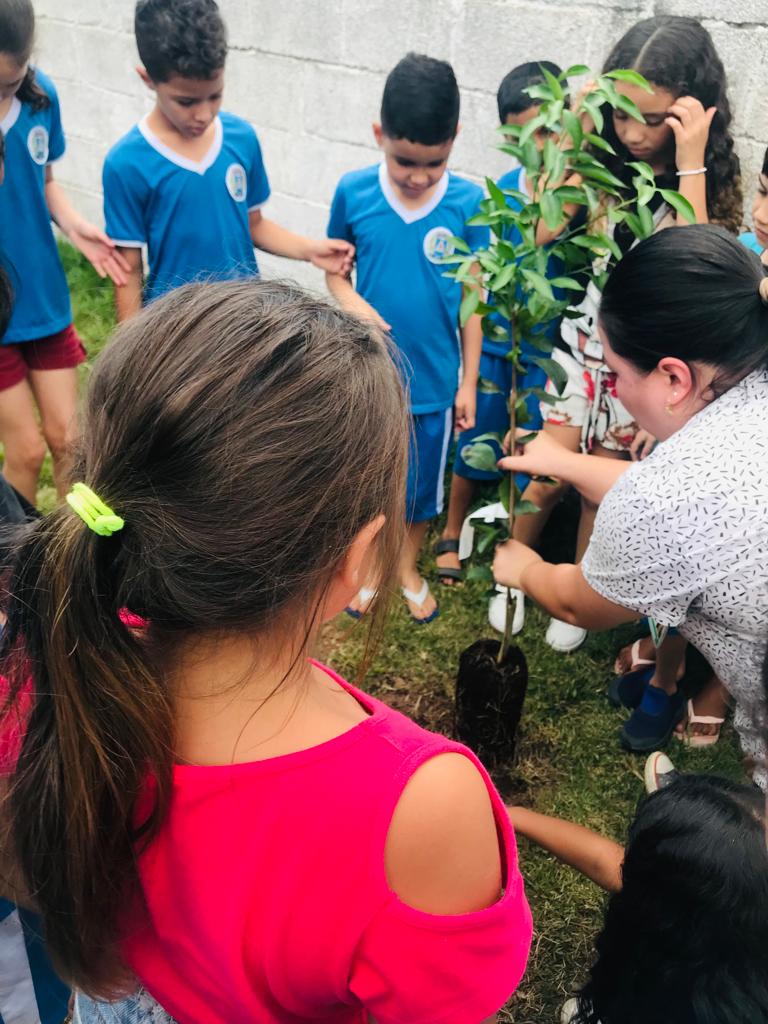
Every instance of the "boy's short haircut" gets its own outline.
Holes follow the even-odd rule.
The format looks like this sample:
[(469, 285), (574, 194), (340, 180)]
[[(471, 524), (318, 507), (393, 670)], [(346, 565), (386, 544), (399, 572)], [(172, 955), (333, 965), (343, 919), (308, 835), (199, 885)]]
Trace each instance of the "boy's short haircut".
[(523, 90), (530, 86), (543, 83), (545, 79), (541, 69), (544, 68), (556, 77), (561, 74), (561, 68), (553, 62), (542, 60), (522, 64), (515, 67), (503, 78), (497, 93), (497, 100), (500, 123), (504, 124), (508, 115), (524, 113), (539, 102)]
[(454, 139), (457, 133), (460, 103), (458, 85), (451, 65), (447, 62), (411, 52), (401, 59), (387, 77), (381, 104), (381, 123), (384, 134), (393, 139), (404, 139), (424, 145), (438, 145)]
[(199, 80), (209, 80), (224, 67), (227, 53), (227, 39), (226, 28), (215, 0), (138, 0), (135, 12), (135, 35), (140, 58), (151, 80), (162, 84), (175, 76)]

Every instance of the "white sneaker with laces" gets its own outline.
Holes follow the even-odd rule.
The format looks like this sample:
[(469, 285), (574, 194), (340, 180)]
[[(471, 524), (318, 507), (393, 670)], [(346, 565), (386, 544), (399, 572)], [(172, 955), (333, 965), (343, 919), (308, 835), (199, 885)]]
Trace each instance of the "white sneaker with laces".
[(546, 633), (546, 641), (549, 646), (560, 653), (569, 653), (574, 651), (582, 645), (587, 636), (587, 630), (556, 619), (552, 618)]
[[(507, 598), (507, 588), (497, 584), (496, 588), (497, 592), (490, 600), (488, 610), (488, 619), (492, 627), (497, 631), (503, 634), (505, 629)], [(523, 629), (525, 617), (524, 593), (516, 589), (511, 589), (511, 595), (514, 606), (513, 616), (512, 635), (517, 635)]]

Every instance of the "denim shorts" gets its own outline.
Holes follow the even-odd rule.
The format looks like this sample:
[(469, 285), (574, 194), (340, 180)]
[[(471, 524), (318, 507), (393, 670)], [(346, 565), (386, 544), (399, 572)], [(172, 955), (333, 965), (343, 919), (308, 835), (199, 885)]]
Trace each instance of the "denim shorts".
[(136, 994), (116, 1002), (104, 1002), (93, 999), (81, 993), (77, 993), (73, 1017), (73, 1024), (176, 1024), (173, 1020), (145, 990), (139, 990)]

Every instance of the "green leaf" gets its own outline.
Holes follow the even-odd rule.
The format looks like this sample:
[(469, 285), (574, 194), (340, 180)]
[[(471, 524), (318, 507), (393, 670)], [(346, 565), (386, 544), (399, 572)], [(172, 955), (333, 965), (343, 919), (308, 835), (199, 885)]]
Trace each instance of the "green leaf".
[(614, 148), (604, 139), (600, 136), (593, 133), (588, 133), (586, 137), (587, 141), (594, 147), (606, 152), (612, 155), (616, 155)]
[(488, 432), (483, 434), (479, 435), (472, 439), (472, 443), (476, 443), (482, 441), (495, 441), (501, 448), (502, 438), (501, 433), (495, 432)]
[(643, 183), (637, 186), (637, 202), (639, 207), (646, 207), (655, 194), (655, 187), (647, 183)]
[(515, 504), (514, 512), (516, 516), (523, 515), (533, 514), (540, 511), (539, 506), (532, 502), (526, 499), (522, 499)]
[(563, 71), (560, 76), (561, 80), (566, 80), (573, 77), (579, 77), (585, 75), (591, 75), (592, 73), (589, 67), (583, 64), (575, 64)]
[(520, 146), (524, 146), (530, 140), (537, 130), (545, 125), (546, 121), (546, 117), (540, 114), (533, 118), (525, 124), (518, 140)]
[(486, 177), (485, 182), (489, 195), (497, 206), (502, 209), (506, 209), (508, 206), (506, 198), (502, 191), (490, 177)]
[[(501, 394), (503, 393), (494, 382), (486, 378), (481, 377), (478, 379), (477, 390), (479, 393), (488, 395), (497, 394)], [(484, 435), (485, 437), (489, 435)]]
[(645, 123), (645, 117), (635, 103), (627, 97), (620, 93), (616, 94), (616, 104), (617, 108), (632, 116), (636, 120)]
[(554, 302), (555, 298), (549, 281), (541, 274), (536, 271), (527, 269), (523, 269), (522, 274), (530, 283), (536, 292), (549, 301)]
[(539, 67), (556, 100), (562, 100), (565, 95), (562, 85), (558, 78), (553, 75), (547, 68), (540, 64)]
[(691, 224), (696, 223), (696, 214), (690, 202), (677, 191), (665, 189), (661, 189), (660, 191), (663, 198), (673, 209)]
[(624, 187), (624, 183), (611, 172), (601, 166), (588, 166), (580, 169), (583, 176), (599, 182), (604, 185), (607, 185), (619, 189)]
[(493, 582), (493, 575), (489, 566), (473, 564), (468, 569), (465, 577), (468, 582)]
[(556, 387), (558, 394), (562, 394), (567, 382), (567, 372), (561, 365), (553, 359), (535, 356), (530, 356), (531, 361), (541, 368)]
[(471, 250), (465, 240), (457, 236), (451, 236), (449, 243), (453, 248), (453, 249), (463, 253), (469, 254)]
[(626, 165), (634, 170), (651, 185), (655, 185), (655, 178), (653, 170), (648, 163), (638, 161), (630, 162)]
[(579, 119), (571, 110), (564, 110), (562, 117), (564, 128), (571, 140), (573, 148), (577, 150), (581, 148), (583, 137), (583, 129)]
[(571, 277), (559, 276), (550, 279), (550, 283), (553, 287), (557, 287), (577, 291), (585, 291), (584, 286), (578, 281)]
[(654, 223), (653, 216), (648, 206), (641, 206), (637, 209), (642, 233), (639, 237), (644, 238), (650, 237), (654, 231)]
[(475, 288), (468, 290), (461, 303), (460, 310), (460, 322), (463, 327), (476, 311), (480, 302), (481, 298), (480, 292)]
[(513, 262), (508, 264), (495, 276), (489, 286), (490, 292), (498, 292), (508, 284), (516, 274), (517, 268), (517, 264)]
[(586, 97), (582, 103), (582, 107), (591, 117), (594, 123), (597, 132), (602, 133), (604, 126), (604, 118), (601, 110), (598, 104)]
[(643, 89), (647, 92), (652, 93), (653, 89), (647, 80), (640, 74), (636, 71), (628, 69), (615, 69), (615, 70), (603, 73), (601, 77), (614, 79), (636, 85)]
[(477, 470), (494, 473), (499, 472), (497, 464), (498, 458), (496, 451), (491, 445), (483, 442), (469, 444), (463, 447), (461, 451), (461, 458), (471, 467)]
[(540, 197), (540, 206), (543, 218), (546, 225), (550, 230), (555, 230), (560, 226), (563, 218), (562, 204), (553, 191), (545, 190)]
[(539, 388), (534, 388), (531, 392), (539, 401), (549, 405), (555, 405), (558, 403), (559, 399), (543, 389)]
[(531, 432), (522, 436), (516, 438), (516, 445), (523, 446), (527, 444), (536, 439), (538, 435), (538, 431), (531, 431)]

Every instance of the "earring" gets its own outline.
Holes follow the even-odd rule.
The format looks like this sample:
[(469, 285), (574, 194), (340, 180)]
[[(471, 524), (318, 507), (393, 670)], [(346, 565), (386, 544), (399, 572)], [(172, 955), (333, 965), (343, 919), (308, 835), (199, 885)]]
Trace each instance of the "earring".
[(674, 411), (675, 412), (670, 403), (665, 404), (665, 410), (666, 414), (670, 416), (674, 415)]

